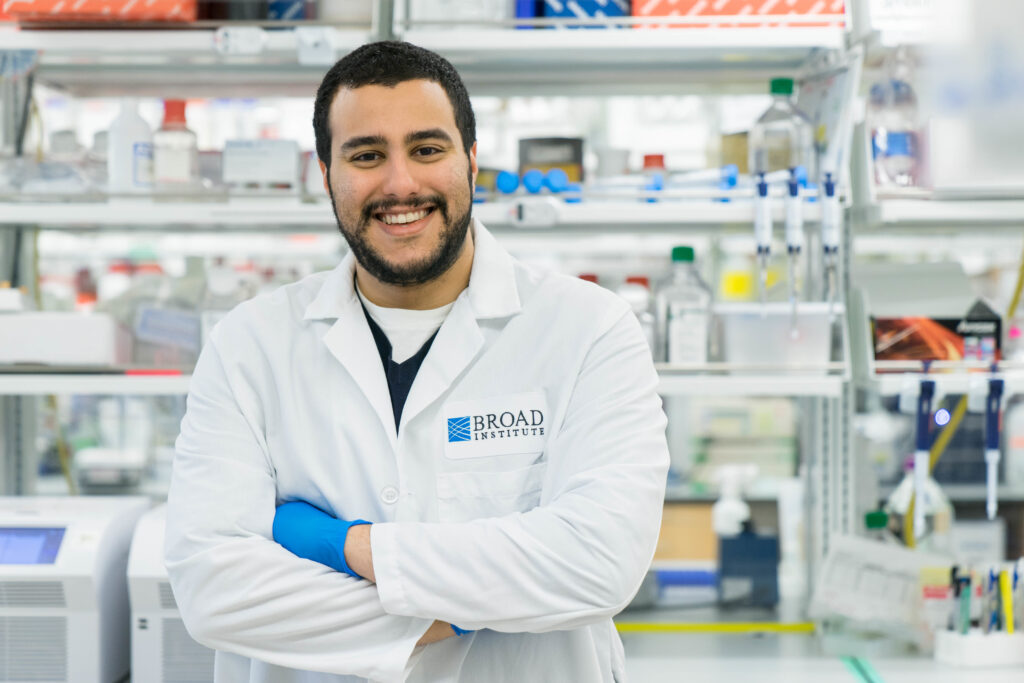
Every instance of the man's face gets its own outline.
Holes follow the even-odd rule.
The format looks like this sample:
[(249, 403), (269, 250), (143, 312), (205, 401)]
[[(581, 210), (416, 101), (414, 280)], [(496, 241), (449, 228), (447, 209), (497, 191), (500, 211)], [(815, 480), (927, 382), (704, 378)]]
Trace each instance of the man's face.
[(321, 161), (325, 187), (330, 195), (339, 227), (360, 265), (376, 279), (387, 284), (407, 286), (429, 282), (445, 272), (458, 258), (466, 239), (477, 169), (475, 143), (467, 160), (448, 97), (440, 85), (428, 80), (411, 80), (392, 87), (373, 85), (339, 90), (330, 108), (331, 150), (330, 174)]

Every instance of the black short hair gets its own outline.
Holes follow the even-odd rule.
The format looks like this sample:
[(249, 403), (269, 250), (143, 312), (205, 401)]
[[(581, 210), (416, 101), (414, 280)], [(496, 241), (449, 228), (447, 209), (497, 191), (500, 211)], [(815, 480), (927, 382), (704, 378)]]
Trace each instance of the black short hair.
[(338, 61), (325, 75), (318, 89), (314, 105), (313, 124), (318, 158), (330, 168), (331, 158), (331, 133), (329, 123), (329, 109), (340, 87), (355, 88), (367, 85), (379, 85), (393, 87), (403, 82), (422, 79), (438, 83), (444, 90), (453, 108), (455, 121), (467, 156), (476, 139), (474, 115), (467, 90), (460, 76), (451, 63), (436, 53), (406, 42), (394, 41), (381, 41), (361, 46)]

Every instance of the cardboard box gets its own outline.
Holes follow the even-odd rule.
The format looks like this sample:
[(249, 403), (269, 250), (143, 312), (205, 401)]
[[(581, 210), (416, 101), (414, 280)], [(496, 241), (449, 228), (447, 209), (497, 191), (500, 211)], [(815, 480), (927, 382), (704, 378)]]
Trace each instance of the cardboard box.
[(197, 0), (78, 0), (71, 2), (64, 0), (4, 0), (1, 10), (20, 22), (148, 22), (152, 21), (187, 22), (195, 21), (197, 16)]
[(666, 503), (664, 507), (660, 534), (654, 557), (655, 561), (709, 561), (717, 562), (718, 552), (718, 539), (713, 530), (711, 512), (713, 506), (709, 503)]
[(530, 170), (535, 169), (545, 172), (555, 168), (563, 169), (568, 177), (569, 182), (581, 182), (583, 178), (583, 138), (532, 138), (519, 140), (519, 170), (520, 176)]
[(1001, 317), (983, 302), (978, 300), (964, 317), (956, 318), (922, 317), (872, 317), (872, 333), (875, 360), (933, 360), (954, 361), (963, 360), (998, 361), (1001, 356)]

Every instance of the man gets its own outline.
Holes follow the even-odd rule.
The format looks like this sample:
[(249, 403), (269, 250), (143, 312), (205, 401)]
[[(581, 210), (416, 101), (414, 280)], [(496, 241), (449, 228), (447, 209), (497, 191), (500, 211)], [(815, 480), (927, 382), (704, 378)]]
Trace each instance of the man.
[(403, 43), (385, 42), (360, 47), (329, 70), (317, 94), (314, 121), (321, 167), (339, 226), (352, 251), (339, 266), (238, 306), (214, 331), (196, 367), (179, 440), (169, 500), (166, 561), (181, 614), (192, 636), (217, 651), (217, 681), (622, 681), (623, 651), (611, 618), (630, 601), (650, 563), (658, 531), (668, 459), (656, 377), (641, 329), (625, 302), (595, 285), (525, 266), (511, 258), (470, 214), (477, 170), (474, 118), (466, 89), (452, 66), (434, 53)]

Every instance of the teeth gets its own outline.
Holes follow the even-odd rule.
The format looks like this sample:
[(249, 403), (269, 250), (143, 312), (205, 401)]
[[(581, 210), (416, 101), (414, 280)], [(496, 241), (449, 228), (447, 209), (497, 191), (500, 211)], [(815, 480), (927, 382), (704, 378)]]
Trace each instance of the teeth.
[(428, 214), (428, 210), (421, 210), (421, 211), (392, 215), (385, 214), (382, 218), (383, 222), (390, 225), (410, 223), (423, 218)]

